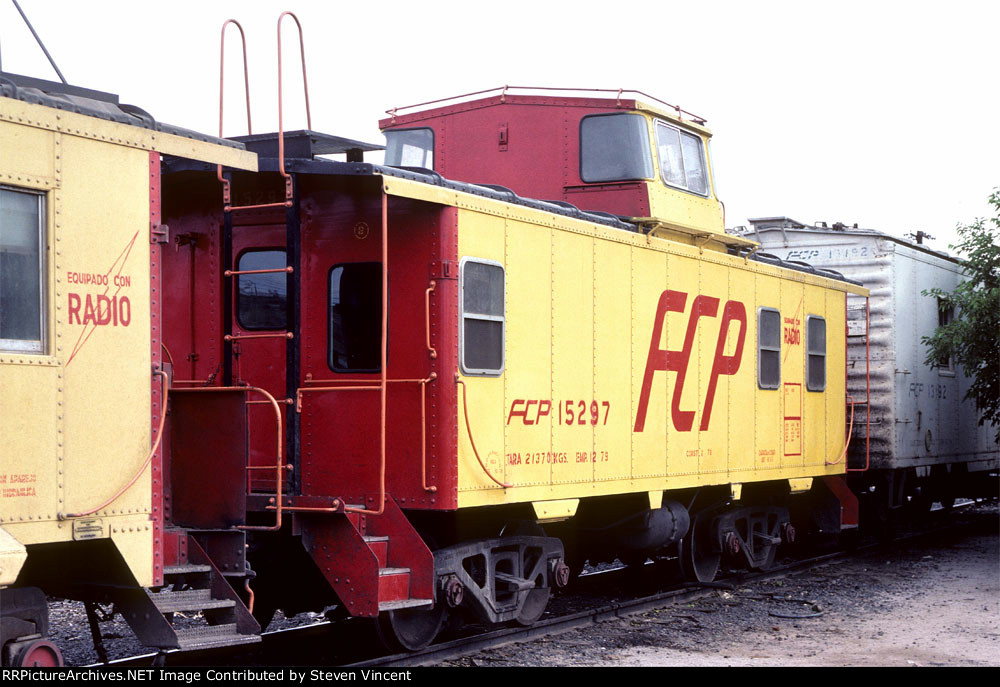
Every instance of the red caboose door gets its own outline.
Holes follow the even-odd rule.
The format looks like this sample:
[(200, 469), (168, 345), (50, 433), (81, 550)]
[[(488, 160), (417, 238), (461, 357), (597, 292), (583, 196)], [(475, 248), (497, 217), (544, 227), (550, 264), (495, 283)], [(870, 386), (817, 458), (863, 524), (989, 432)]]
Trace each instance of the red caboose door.
[[(232, 285), (231, 359), (233, 384), (262, 388), (279, 402), (282, 428), (287, 428), (286, 377), (288, 307), (287, 274), (286, 269), (290, 263), (286, 248), (286, 223), (253, 223), (261, 220), (236, 218), (234, 222), (232, 243), (233, 267)], [(273, 406), (259, 394), (250, 394), (248, 398), (248, 442), (251, 491), (272, 493), (275, 489), (275, 472), (278, 425)]]

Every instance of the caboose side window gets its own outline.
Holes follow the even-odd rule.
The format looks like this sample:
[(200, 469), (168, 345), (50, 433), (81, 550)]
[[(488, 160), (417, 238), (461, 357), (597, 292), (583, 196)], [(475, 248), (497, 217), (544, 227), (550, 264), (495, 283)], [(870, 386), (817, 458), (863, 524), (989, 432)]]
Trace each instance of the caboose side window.
[(776, 309), (760, 307), (758, 311), (758, 384), (761, 389), (778, 389), (780, 385), (780, 349), (781, 339), (780, 314)]
[(666, 184), (684, 189), (700, 195), (708, 195), (708, 184), (702, 142), (699, 137), (657, 120), (655, 128), (661, 176)]
[[(938, 322), (939, 327), (945, 326), (954, 320), (954, 306), (945, 302), (942, 298), (937, 298)], [(935, 363), (940, 375), (951, 376), (955, 374), (955, 366), (953, 356), (946, 355), (939, 358)]]
[[(236, 276), (236, 307), (237, 321), (242, 328), (249, 330), (276, 330), (285, 329), (287, 322), (287, 303), (286, 272), (268, 272)], [(239, 255), (237, 271), (245, 271), (283, 269), (287, 267), (286, 251), (278, 249), (248, 250)]]
[(44, 309), (45, 207), (43, 194), (0, 187), (0, 350), (27, 353), (42, 353), (44, 345)]
[(336, 372), (381, 372), (382, 282), (382, 265), (378, 262), (337, 264), (331, 269), (329, 279), (329, 367)]
[(612, 115), (595, 115), (584, 117), (580, 125), (580, 174), (583, 182), (601, 182), (652, 178), (654, 174), (648, 132), (645, 118), (636, 114), (616, 114)]
[(825, 318), (811, 315), (806, 317), (807, 323), (806, 339), (807, 357), (807, 391), (824, 391), (826, 384), (826, 327)]
[(434, 131), (429, 128), (410, 129), (386, 131), (384, 134), (386, 138), (385, 162), (386, 166), (409, 167), (415, 167), (433, 169), (434, 163)]
[(461, 313), (460, 345), (462, 370), (465, 374), (492, 376), (502, 374), (504, 367), (505, 323), (505, 269), (498, 263), (479, 259), (463, 258), (460, 273)]

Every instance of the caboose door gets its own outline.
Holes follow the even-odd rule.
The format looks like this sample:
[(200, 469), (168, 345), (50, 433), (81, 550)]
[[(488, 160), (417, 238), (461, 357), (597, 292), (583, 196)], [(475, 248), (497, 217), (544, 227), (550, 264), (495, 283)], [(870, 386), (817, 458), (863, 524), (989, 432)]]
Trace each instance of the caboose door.
[[(294, 344), (288, 337), (288, 267), (291, 263), (286, 248), (286, 223), (265, 222), (259, 218), (237, 216), (233, 221), (232, 244), (232, 306), (230, 358), (233, 385), (258, 387), (268, 392), (279, 402), (282, 435), (288, 431), (288, 405), (285, 401), (286, 391), (287, 347)], [(278, 423), (272, 404), (260, 395), (248, 396), (248, 443), (251, 491), (272, 493), (275, 489), (276, 446), (278, 439)], [(287, 437), (281, 442), (287, 446)]]

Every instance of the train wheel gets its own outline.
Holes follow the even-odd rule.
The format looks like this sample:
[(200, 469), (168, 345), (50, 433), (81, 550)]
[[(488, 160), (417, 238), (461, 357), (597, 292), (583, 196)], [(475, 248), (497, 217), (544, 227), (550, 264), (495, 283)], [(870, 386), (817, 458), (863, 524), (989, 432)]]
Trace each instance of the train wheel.
[(445, 620), (446, 608), (444, 603), (437, 603), (433, 609), (424, 608), (400, 609), (381, 613), (377, 620), (376, 627), (380, 640), (391, 651), (417, 651), (429, 645), (438, 634)]
[(704, 512), (694, 517), (689, 532), (683, 539), (680, 546), (680, 558), (682, 570), (685, 578), (689, 581), (706, 583), (713, 581), (720, 567), (721, 559), (721, 552), (713, 551), (710, 533), (711, 514), (703, 518)]
[[(516, 619), (517, 623), (523, 626), (529, 626), (537, 622), (544, 612), (551, 595), (551, 587), (529, 590), (520, 612)], [(544, 537), (545, 533), (541, 526), (532, 521), (514, 521), (506, 524), (500, 533), (500, 537), (511, 536), (533, 536)]]
[(13, 649), (11, 665), (15, 667), (63, 667), (63, 660), (60, 652), (56, 646), (47, 640), (43, 639), (20, 642), (20, 646)]
[(545, 611), (548, 602), (551, 596), (551, 589), (546, 587), (541, 589), (534, 589), (528, 592), (520, 613), (516, 619), (517, 623), (526, 627), (535, 624)]

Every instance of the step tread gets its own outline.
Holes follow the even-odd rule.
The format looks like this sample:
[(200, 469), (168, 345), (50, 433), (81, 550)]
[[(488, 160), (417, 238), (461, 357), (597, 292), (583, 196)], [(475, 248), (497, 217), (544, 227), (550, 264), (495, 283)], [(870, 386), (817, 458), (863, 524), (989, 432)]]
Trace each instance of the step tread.
[(386, 567), (379, 569), (379, 576), (385, 576), (407, 574), (411, 572), (411, 569), (407, 567)]
[(384, 601), (379, 603), (379, 610), (380, 612), (419, 607), (432, 607), (434, 603), (432, 599), (405, 599), (394, 601)]
[(189, 574), (198, 573), (206, 573), (211, 571), (211, 566), (207, 565), (191, 564), (184, 564), (182, 565), (164, 567), (164, 576)]
[(364, 535), (364, 540), (369, 543), (374, 542), (389, 542), (389, 536)]
[(167, 591), (150, 594), (152, 601), (161, 612), (197, 611), (221, 608), (230, 608), (235, 606), (235, 601), (227, 599), (212, 599), (210, 589), (196, 589), (180, 591)]
[(259, 643), (262, 638), (258, 635), (244, 635), (239, 633), (235, 623), (210, 626), (203, 626), (183, 629), (176, 632), (179, 647), (183, 650), (209, 648), (241, 644)]

